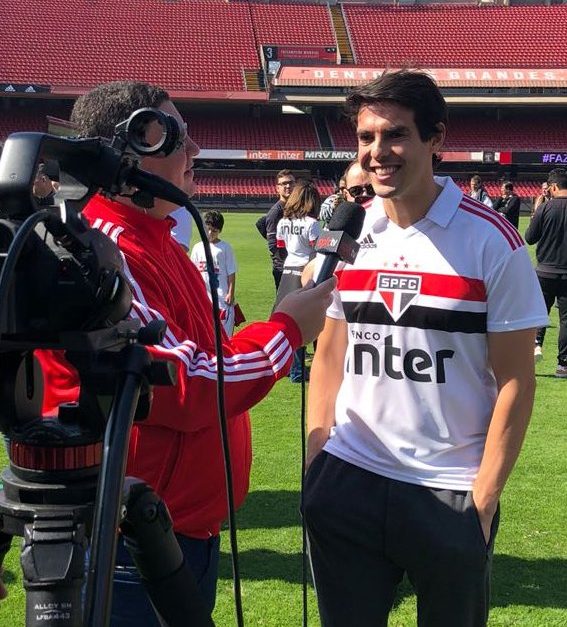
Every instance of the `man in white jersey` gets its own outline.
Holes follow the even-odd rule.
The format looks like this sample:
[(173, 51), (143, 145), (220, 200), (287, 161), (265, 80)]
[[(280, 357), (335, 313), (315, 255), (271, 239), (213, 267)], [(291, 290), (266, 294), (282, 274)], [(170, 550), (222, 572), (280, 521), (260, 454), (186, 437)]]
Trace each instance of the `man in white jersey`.
[[(217, 283), (217, 289), (220, 313), (223, 326), (228, 336), (232, 336), (234, 328), (234, 315), (236, 272), (237, 266), (232, 248), (228, 242), (221, 240), (219, 236), (224, 226), (224, 217), (220, 212), (213, 210), (206, 213), (204, 217), (204, 222), (210, 246)], [(211, 296), (211, 291), (203, 242), (197, 242), (193, 248), (191, 255), (191, 259), (198, 269), (205, 282), (209, 296)]]
[(405, 71), (385, 73), (382, 77), (353, 91), (346, 101), (357, 127), (359, 163), (369, 174), (376, 195), (359, 239), (361, 247), (354, 265), (338, 265), (339, 282), (313, 362), (308, 407), (308, 470), (305, 480), (304, 510), (321, 619), (324, 627), (386, 625), (397, 586), (406, 572), (417, 594), (419, 626), (457, 625), (461, 627), (485, 625), (488, 617), (491, 561), (498, 520), (498, 500), (518, 456), (532, 409), (535, 386), (533, 348), (536, 327), (547, 320), (545, 307), (525, 245), (516, 230), (501, 215), (463, 194), (450, 178), (434, 179), (433, 170), (446, 133), (447, 107), (434, 81), (425, 73)]

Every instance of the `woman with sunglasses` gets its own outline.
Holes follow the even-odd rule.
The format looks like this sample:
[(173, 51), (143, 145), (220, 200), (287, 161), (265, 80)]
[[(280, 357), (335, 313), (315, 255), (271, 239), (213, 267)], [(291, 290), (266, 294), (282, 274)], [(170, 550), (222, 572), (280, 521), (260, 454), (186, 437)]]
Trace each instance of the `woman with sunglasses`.
[(342, 194), (345, 201), (354, 202), (364, 205), (371, 198), (376, 195), (370, 181), (368, 172), (364, 171), (358, 161), (354, 161), (349, 164), (343, 176), (346, 184), (341, 189)]

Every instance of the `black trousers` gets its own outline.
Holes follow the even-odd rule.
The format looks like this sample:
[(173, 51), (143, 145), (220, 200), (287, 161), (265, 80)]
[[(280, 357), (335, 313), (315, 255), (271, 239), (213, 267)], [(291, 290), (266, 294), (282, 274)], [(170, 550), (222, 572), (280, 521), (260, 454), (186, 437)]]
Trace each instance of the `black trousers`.
[(498, 527), (499, 511), (493, 520), (490, 541), (486, 543), (471, 493), (429, 488), (389, 479), (367, 471), (323, 452), (315, 458), (305, 478), (304, 511), (309, 540), (310, 554), (322, 626), (327, 627), (386, 627), (398, 584), (406, 572), (417, 594), (418, 625), (430, 627), (478, 627), (486, 625), (489, 607), (491, 565), (494, 539)]
[(273, 277), (276, 291), (277, 292), (278, 290), (282, 275), (283, 269), (278, 269), (273, 267), (272, 270)]
[[(547, 309), (548, 315), (556, 299), (558, 304), (559, 316), (558, 356), (558, 363), (563, 366), (567, 366), (567, 278), (550, 278), (538, 276), (538, 278), (542, 291)], [(546, 326), (538, 329), (536, 337), (536, 344), (542, 346), (544, 341), (546, 330)]]

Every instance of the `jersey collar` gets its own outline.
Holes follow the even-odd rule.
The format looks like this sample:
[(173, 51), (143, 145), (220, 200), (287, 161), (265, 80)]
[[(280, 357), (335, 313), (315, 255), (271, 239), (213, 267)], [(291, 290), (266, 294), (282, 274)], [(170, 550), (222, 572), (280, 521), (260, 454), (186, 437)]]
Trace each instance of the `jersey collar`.
[[(441, 192), (431, 206), (424, 218), (429, 220), (441, 227), (446, 228), (455, 214), (461, 201), (463, 194), (460, 189), (450, 177), (444, 177), (434, 176), (435, 182), (443, 188)], [(380, 223), (388, 220), (383, 205), (383, 199), (376, 195), (367, 210), (364, 224), (363, 231), (372, 230), (380, 227)]]

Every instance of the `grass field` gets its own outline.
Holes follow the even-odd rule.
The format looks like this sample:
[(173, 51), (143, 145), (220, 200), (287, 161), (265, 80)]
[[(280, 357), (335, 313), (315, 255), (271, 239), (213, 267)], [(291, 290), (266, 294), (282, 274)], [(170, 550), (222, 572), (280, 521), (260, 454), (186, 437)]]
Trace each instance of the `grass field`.
[[(537, 368), (538, 389), (532, 421), (523, 451), (502, 499), (502, 519), (495, 549), (492, 608), (489, 624), (493, 627), (515, 625), (530, 627), (567, 626), (567, 467), (566, 424), (567, 381), (554, 379), (557, 332), (557, 313), (553, 310), (542, 362)], [(300, 476), (300, 387), (285, 380), (278, 384), (269, 396), (252, 410), (254, 457), (251, 490), (247, 502), (238, 515), (244, 616), (246, 625), (280, 627), (302, 625), (301, 592), (301, 530), (298, 512)], [(271, 309), (274, 293), (269, 261), (265, 243), (254, 228), (256, 214), (227, 214), (224, 236), (234, 247), (239, 266), (237, 277), (237, 297), (249, 321), (265, 318)], [(0, 625), (8, 627), (24, 626), (24, 600), (19, 563), (19, 542), (16, 538), (6, 563), (9, 598), (0, 604)], [(215, 622), (221, 627), (235, 625), (228, 537), (224, 535)], [(415, 599), (408, 584), (403, 582), (390, 621), (391, 626), (415, 626)], [(309, 624), (319, 625), (314, 594), (309, 590)], [(0, 466), (7, 464), (3, 450), (0, 454)], [(524, 217), (521, 230), (526, 226)]]

